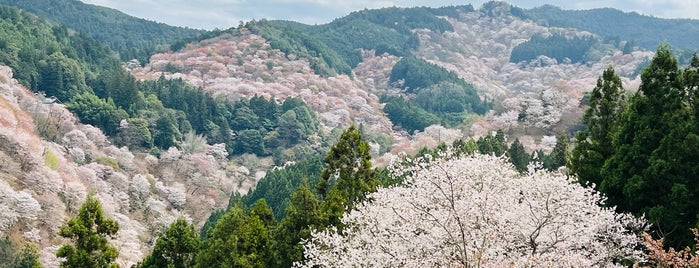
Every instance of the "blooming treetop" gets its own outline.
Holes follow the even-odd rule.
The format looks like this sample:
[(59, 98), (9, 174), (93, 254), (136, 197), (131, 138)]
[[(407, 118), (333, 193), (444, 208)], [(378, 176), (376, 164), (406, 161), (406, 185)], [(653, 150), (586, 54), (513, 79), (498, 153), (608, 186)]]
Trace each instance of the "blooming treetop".
[(504, 159), (486, 155), (460, 156), (449, 155), (436, 159), (424, 159), (407, 164), (394, 165), (394, 176), (405, 175), (403, 184), (388, 188), (381, 188), (354, 210), (344, 215), (342, 221), (347, 227), (340, 233), (334, 228), (314, 233), (304, 247), (305, 262), (294, 264), (298, 267), (552, 267), (602, 267), (615, 266), (617, 261), (638, 259), (641, 253), (635, 249), (640, 242), (640, 236), (627, 228), (640, 228), (641, 220), (600, 207), (602, 197), (592, 189), (583, 187), (564, 175), (537, 170), (531, 166), (527, 174), (520, 174)]

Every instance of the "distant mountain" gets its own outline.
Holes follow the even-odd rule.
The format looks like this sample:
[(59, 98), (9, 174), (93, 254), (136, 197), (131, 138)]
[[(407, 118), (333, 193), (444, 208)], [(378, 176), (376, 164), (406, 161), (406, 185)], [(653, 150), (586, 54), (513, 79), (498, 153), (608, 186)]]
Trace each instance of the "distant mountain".
[(146, 60), (152, 52), (161, 47), (168, 48), (170, 44), (182, 39), (191, 38), (205, 32), (201, 30), (171, 26), (130, 16), (117, 10), (99, 6), (87, 4), (77, 0), (0, 0), (0, 5), (13, 6), (35, 14), (43, 18), (63, 25), (76, 31), (87, 35), (105, 44), (115, 51), (119, 53), (122, 60), (138, 59), (142, 61)]
[(695, 49), (699, 48), (699, 39), (696, 35), (687, 33), (696, 33), (699, 29), (699, 20), (681, 19), (665, 19), (646, 16), (633, 12), (627, 13), (616, 9), (608, 8), (585, 10), (566, 10), (550, 5), (546, 5), (541, 7), (530, 9), (524, 11), (525, 17), (545, 26), (573, 28), (592, 32), (603, 37), (612, 37), (635, 42), (638, 46), (653, 51), (661, 42), (667, 42), (674, 47)]

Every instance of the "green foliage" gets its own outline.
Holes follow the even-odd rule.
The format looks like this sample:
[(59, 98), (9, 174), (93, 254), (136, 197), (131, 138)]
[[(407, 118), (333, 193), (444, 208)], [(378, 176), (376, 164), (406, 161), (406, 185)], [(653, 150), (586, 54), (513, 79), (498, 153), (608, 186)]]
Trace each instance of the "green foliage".
[(79, 1), (26, 0), (0, 0), (0, 5), (10, 5), (31, 12), (49, 20), (59, 23), (76, 31), (87, 35), (105, 44), (118, 53), (123, 61), (137, 59), (142, 62), (147, 62), (150, 55), (160, 46), (166, 46), (180, 39), (193, 37), (203, 33), (204, 31), (187, 28), (176, 27), (130, 16), (113, 9), (83, 3)]
[(383, 110), (394, 125), (399, 125), (407, 131), (413, 133), (416, 131), (422, 131), (427, 127), (434, 124), (439, 124), (440, 120), (436, 115), (430, 113), (411, 101), (407, 101), (402, 97), (382, 96), (381, 101), (385, 103)]
[(145, 119), (139, 118), (130, 118), (125, 120), (123, 125), (119, 126), (118, 132), (115, 138), (115, 144), (118, 146), (128, 146), (132, 150), (139, 148), (150, 148), (153, 143), (153, 139), (150, 131), (148, 127), (148, 123)]
[(654, 49), (662, 42), (670, 42), (673, 46), (696, 49), (699, 45), (699, 40), (692, 35), (686, 33), (696, 32), (699, 27), (699, 23), (695, 20), (682, 19), (674, 20), (657, 18), (641, 15), (635, 12), (627, 13), (614, 9), (608, 8), (585, 10), (565, 10), (549, 5), (539, 7), (524, 11), (527, 17), (534, 21), (551, 27), (574, 28), (592, 32), (600, 36), (615, 36), (625, 40), (633, 40), (638, 46), (650, 50)]
[(364, 10), (355, 12), (324, 25), (311, 26), (287, 21), (267, 21), (251, 22), (245, 25), (254, 33), (259, 34), (270, 41), (272, 48), (279, 49), (287, 54), (292, 54), (309, 59), (311, 66), (318, 75), (325, 76), (344, 74), (351, 75), (351, 71), (361, 60), (361, 50), (375, 50), (377, 54), (388, 53), (399, 56), (407, 56), (418, 47), (419, 43), (417, 36), (412, 30), (417, 29), (429, 29), (436, 32), (454, 31), (452, 25), (446, 20), (437, 16), (445, 16), (458, 17), (458, 10), (465, 11), (474, 11), (470, 5), (464, 6), (438, 9), (425, 7), (409, 8), (399, 8), (395, 7), (372, 10)]
[(43, 156), (45, 165), (54, 171), (58, 169), (59, 164), (59, 160), (58, 158), (53, 151), (48, 148), (44, 150), (44, 152)]
[(325, 221), (325, 217), (320, 210), (320, 204), (316, 197), (311, 191), (305, 179), (290, 196), (290, 200), (285, 210), (286, 215), (280, 222), (274, 236), (276, 243), (275, 252), (278, 263), (277, 267), (292, 267), (292, 263), (303, 260), (303, 249), (302, 242), (310, 238), (311, 230), (322, 227), (321, 224)]
[(566, 134), (562, 134), (557, 136), (557, 140), (556, 144), (551, 152), (545, 159), (545, 161), (542, 161), (544, 167), (550, 171), (556, 170), (560, 167), (564, 167), (567, 166), (567, 159), (569, 158), (568, 145), (569, 142)]
[(68, 244), (64, 245), (57, 251), (56, 255), (66, 259), (61, 263), (61, 267), (118, 267), (114, 261), (118, 255), (117, 250), (108, 244), (107, 238), (115, 236), (119, 228), (117, 222), (110, 218), (106, 218), (103, 214), (100, 202), (91, 195), (88, 195), (87, 199), (81, 207), (77, 216), (71, 219), (64, 225), (60, 229), (59, 235), (66, 238), (73, 240), (74, 245)]
[(196, 259), (200, 244), (200, 240), (193, 224), (189, 224), (184, 218), (179, 218), (173, 222), (167, 230), (161, 235), (157, 239), (152, 253), (141, 262), (134, 266), (137, 268), (152, 268), (165, 267), (180, 268), (193, 267)]
[[(208, 234), (197, 257), (197, 262), (195, 267), (270, 267), (275, 263), (273, 250), (273, 240), (269, 231), (271, 226), (275, 222), (270, 222), (271, 211), (269, 208), (252, 210), (249, 214), (245, 213), (244, 209), (239, 206), (234, 206), (227, 211), (216, 223), (216, 225)], [(265, 201), (259, 201), (261, 207), (266, 207)], [(269, 210), (269, 212), (260, 212), (260, 211)]]
[(415, 57), (413, 56), (408, 56), (403, 58), (395, 64), (391, 72), (389, 83), (398, 85), (409, 93), (416, 92), (421, 89), (426, 88), (441, 83), (452, 83), (464, 87), (473, 94), (476, 94), (472, 86), (461, 79), (454, 73), (443, 68), (437, 65)]
[(564, 35), (556, 33), (550, 36), (535, 35), (529, 40), (513, 48), (510, 58), (510, 62), (517, 63), (523, 61), (529, 61), (535, 59), (541, 55), (556, 59), (560, 63), (565, 62), (566, 57), (573, 63), (579, 63), (584, 62), (584, 58), (587, 52), (598, 41), (590, 36), (568, 38)]
[(270, 206), (276, 219), (283, 219), (286, 214), (285, 210), (289, 204), (292, 193), (304, 183), (314, 185), (319, 181), (323, 167), (320, 158), (311, 158), (313, 159), (303, 160), (286, 167), (268, 172), (257, 184), (254, 190), (242, 197), (242, 203), (247, 207), (251, 206), (260, 199), (265, 199)]
[(571, 170), (577, 173), (583, 183), (599, 183), (598, 189), (607, 196), (607, 205), (616, 207), (618, 211), (630, 212), (645, 216), (652, 225), (651, 230), (656, 237), (664, 236), (667, 245), (677, 248), (693, 244), (693, 236), (688, 228), (696, 227), (699, 208), (697, 196), (699, 188), (695, 178), (699, 177), (699, 155), (695, 149), (699, 144), (699, 130), (696, 110), (698, 98), (696, 73), (699, 68), (699, 59), (693, 58), (691, 66), (681, 70), (668, 45), (661, 45), (650, 64), (642, 73), (640, 91), (631, 97), (625, 109), (620, 82), (611, 69), (606, 70), (590, 97), (590, 108), (583, 119), (588, 126), (588, 130), (577, 135), (578, 145), (573, 151)]
[(121, 121), (128, 118), (127, 112), (122, 109), (117, 108), (113, 101), (110, 99), (104, 100), (91, 93), (85, 93), (75, 95), (70, 103), (65, 106), (79, 118), (82, 123), (86, 124), (90, 124), (100, 128), (108, 135), (115, 135), (117, 132)]
[(111, 167), (115, 170), (119, 170), (119, 166), (118, 161), (114, 158), (107, 156), (101, 156), (94, 159), (93, 158), (93, 162), (107, 166)]
[(309, 59), (311, 66), (315, 73), (325, 77), (340, 74), (351, 74), (351, 67), (341, 57), (337, 52), (332, 49), (326, 44), (309, 34), (290, 25), (290, 22), (270, 22), (264, 21), (256, 22), (252, 21), (245, 26), (254, 33), (259, 34), (270, 41), (272, 48), (280, 50), (288, 55), (292, 54)]
[(0, 268), (40, 268), (42, 267), (39, 261), (39, 251), (35, 244), (27, 243), (22, 244), (14, 242), (8, 237), (0, 239)]
[(321, 204), (321, 211), (328, 215), (328, 223), (335, 226), (341, 226), (340, 219), (346, 210), (350, 210), (358, 203), (363, 201), (367, 193), (373, 192), (380, 182), (374, 177), (374, 172), (371, 166), (371, 157), (369, 153), (369, 146), (362, 138), (361, 132), (353, 125), (346, 129), (342, 134), (338, 142), (332, 146), (324, 161), (326, 166), (321, 175), (321, 181), (315, 186), (323, 200)]
[(588, 128), (576, 134), (577, 144), (573, 150), (569, 167), (573, 173), (577, 174), (581, 183), (586, 184), (594, 184), (597, 189), (603, 179), (600, 173), (600, 167), (604, 166), (604, 161), (612, 156), (613, 152), (613, 146), (612, 141), (619, 131), (621, 115), (625, 107), (625, 93), (622, 87), (621, 80), (615, 73), (613, 68), (609, 67), (603, 73), (602, 77), (599, 78), (596, 86), (589, 95), (589, 100), (586, 102), (589, 107), (586, 111), (583, 117), (583, 122)]
[(485, 154), (498, 156), (502, 156), (507, 152), (508, 148), (505, 139), (504, 133), (502, 130), (498, 130), (494, 135), (488, 135), (480, 137), (476, 142), (478, 149), (481, 154)]
[(511, 145), (507, 153), (511, 162), (519, 172), (523, 172), (527, 171), (527, 168), (530, 161), (530, 157), (525, 151), (524, 147), (517, 138)]
[(382, 96), (381, 101), (385, 103), (384, 111), (393, 123), (401, 126), (410, 132), (419, 131), (432, 124), (441, 124), (451, 128), (461, 124), (466, 115), (472, 112), (482, 114), (490, 108), (490, 104), (482, 101), (472, 86), (461, 79), (454, 73), (436, 65), (414, 57), (408, 56), (400, 60), (393, 68), (391, 73), (390, 82), (399, 86), (409, 93), (416, 93), (415, 98), (407, 101), (400, 97)]

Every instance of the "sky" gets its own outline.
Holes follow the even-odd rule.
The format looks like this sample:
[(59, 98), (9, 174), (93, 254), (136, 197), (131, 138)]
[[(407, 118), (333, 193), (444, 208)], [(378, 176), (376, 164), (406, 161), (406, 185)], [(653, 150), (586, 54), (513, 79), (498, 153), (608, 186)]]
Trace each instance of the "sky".
[[(478, 10), (486, 0), (375, 0), (80, 0), (86, 3), (113, 8), (133, 16), (171, 25), (210, 30), (215, 28), (224, 29), (236, 26), (242, 21), (246, 22), (255, 19), (273, 19), (290, 20), (310, 24), (324, 24), (357, 10), (396, 6), (401, 7), (427, 6), (434, 7), (471, 4)], [(567, 9), (587, 9), (605, 7), (615, 8), (627, 12), (631, 12), (663, 18), (684, 18), (699, 19), (699, 0), (586, 0), (566, 1), (544, 0), (509, 0), (508, 3), (523, 8), (530, 8), (550, 4)]]

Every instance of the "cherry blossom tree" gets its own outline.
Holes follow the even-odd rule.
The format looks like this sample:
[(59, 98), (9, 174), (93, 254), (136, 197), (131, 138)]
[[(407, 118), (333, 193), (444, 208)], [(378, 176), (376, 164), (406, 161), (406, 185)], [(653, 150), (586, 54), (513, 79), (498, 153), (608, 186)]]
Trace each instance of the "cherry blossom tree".
[(305, 261), (294, 265), (298, 267), (479, 267), (608, 267), (636, 261), (641, 255), (637, 249), (642, 240), (637, 232), (643, 221), (626, 214), (616, 214), (613, 209), (603, 208), (598, 205), (604, 199), (592, 189), (583, 187), (564, 175), (540, 170), (540, 167), (530, 166), (528, 173), (520, 174), (506, 159), (483, 155), (455, 156), (448, 152), (438, 159), (424, 158), (411, 164), (393, 164), (394, 176), (405, 176), (404, 182), (398, 186), (383, 188), (372, 194), (354, 210), (345, 214), (341, 220), (347, 227), (339, 232), (335, 229), (314, 232), (304, 246)]

